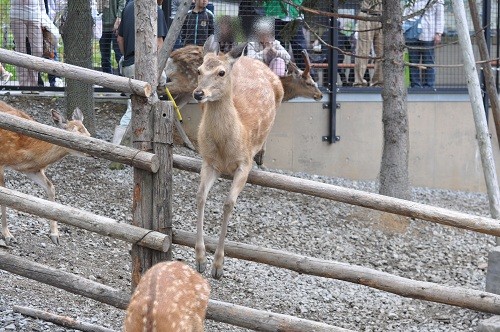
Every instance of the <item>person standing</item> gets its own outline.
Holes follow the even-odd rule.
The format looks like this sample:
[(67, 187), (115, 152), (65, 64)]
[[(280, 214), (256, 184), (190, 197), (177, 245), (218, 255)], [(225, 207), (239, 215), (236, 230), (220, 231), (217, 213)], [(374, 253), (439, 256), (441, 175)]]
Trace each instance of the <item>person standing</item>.
[[(420, 22), (422, 30), (417, 39), (406, 39), (406, 44), (408, 48), (409, 58), (409, 62), (413, 64), (435, 64), (435, 46), (441, 43), (441, 39), (444, 28), (444, 0), (438, 0), (425, 9), (424, 13), (414, 19), (420, 18)], [(415, 66), (410, 66), (410, 87), (417, 88), (434, 88), (435, 84), (435, 67), (426, 67), (420, 72), (419, 68)], [(406, 16), (424, 9), (429, 1), (425, 0), (418, 0), (410, 7), (405, 8), (404, 15)]]
[[(305, 64), (301, 51), (307, 48), (303, 28), (303, 16), (297, 7), (287, 3), (284, 3), (280, 0), (271, 0), (264, 2), (265, 15), (268, 16), (275, 17), (275, 37), (277, 40), (284, 41), (284, 34), (286, 30), (291, 31), (290, 36), (290, 43), (293, 55), (294, 61), (300, 69), (305, 69)], [(291, 0), (293, 4), (298, 6), (302, 5), (303, 0)], [(285, 42), (283, 45), (287, 45)]]
[[(11, 0), (10, 19), (11, 30), (14, 37), (16, 52), (27, 53), (27, 40), (31, 49), (31, 55), (41, 57), (43, 53), (42, 22), (42, 14), (45, 10), (45, 5), (43, 0)], [(38, 72), (34, 70), (21, 67), (17, 67), (19, 86), (37, 86), (38, 82)]]
[(213, 12), (206, 8), (208, 4), (208, 0), (195, 0), (194, 8), (188, 11), (186, 18), (181, 31), (181, 40), (182, 46), (193, 45), (203, 46), (208, 37), (214, 34), (215, 31), (214, 26), (214, 16)]
[[(128, 0), (122, 14), (121, 20), (118, 29), (117, 41), (121, 52), (123, 55), (123, 60), (120, 60), (121, 64), (121, 74), (126, 77), (131, 78), (135, 78), (135, 23), (134, 0)], [(111, 143), (120, 144), (123, 137), (132, 117), (132, 105), (129, 98), (127, 105), (127, 109), (125, 113), (122, 117), (119, 125), (115, 127), (115, 132)], [(160, 50), (163, 45), (163, 41), (167, 34), (167, 27), (165, 18), (161, 6), (163, 0), (157, 0), (158, 7), (157, 11), (158, 15), (157, 22), (157, 50)], [(165, 77), (161, 77), (159, 84), (165, 84)]]
[(369, 85), (364, 78), (368, 63), (368, 58), (373, 45), (374, 55), (377, 58), (374, 63), (374, 72), (370, 82), (370, 86), (382, 86), (383, 81), (382, 70), (383, 43), (382, 28), (380, 20), (382, 13), (382, 0), (363, 0), (361, 3), (361, 8), (358, 16), (362, 18), (365, 17), (373, 19), (380, 19), (376, 21), (358, 20), (357, 31), (356, 57), (355, 62), (355, 79), (354, 86), (360, 87)]
[(101, 67), (103, 72), (109, 73), (113, 73), (111, 58), (111, 50), (113, 49), (117, 65), (122, 55), (117, 42), (117, 31), (121, 20), (120, 16), (125, 6), (125, 0), (98, 0), (98, 12), (102, 14), (102, 35), (99, 40), (99, 44), (101, 56)]

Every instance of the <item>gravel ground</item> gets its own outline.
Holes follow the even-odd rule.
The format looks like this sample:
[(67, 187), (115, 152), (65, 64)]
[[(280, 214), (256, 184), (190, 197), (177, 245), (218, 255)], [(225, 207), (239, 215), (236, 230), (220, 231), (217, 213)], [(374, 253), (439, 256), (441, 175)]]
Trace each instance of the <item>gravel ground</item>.
[[(228, 230), (228, 239), (371, 268), (408, 278), (480, 290), (484, 290), (487, 254), (494, 245), (493, 237), (417, 220), (382, 220), (373, 211), (322, 199), (247, 184), (238, 201)], [(359, 331), (475, 331), (480, 320), (491, 316), (470, 310), (403, 297), (352, 283), (304, 275), (294, 272), (226, 257), (224, 277), (219, 281), (209, 278), (212, 289), (211, 298), (254, 308), (301, 317)], [(52, 245), (48, 237), (49, 226), (46, 219), (8, 209), (7, 214), (11, 231), (18, 242), (0, 250), (88, 278), (124, 291), (130, 291), (131, 262), (127, 243), (61, 224), (61, 246)], [(0, 270), (0, 331), (70, 331), (54, 324), (22, 316), (12, 311), (13, 305), (24, 305), (119, 330), (124, 316), (124, 311)], [(131, 221), (132, 169), (128, 166), (123, 170), (111, 171), (106, 160), (82, 159), (68, 157), (48, 168), (47, 175), (55, 183), (58, 202), (112, 218), (124, 223)], [(488, 217), (488, 201), (484, 194), (413, 188), (414, 201)], [(198, 174), (174, 170), (174, 192), (173, 211), (175, 228), (194, 231), (196, 215), (194, 198), (199, 180)], [(217, 236), (222, 209), (222, 203), (229, 187), (229, 180), (219, 180), (210, 193), (206, 210), (206, 233)], [(27, 112), (40, 122), (51, 123), (49, 108), (63, 108), (63, 99), (23, 99), (8, 96), (6, 101)], [(110, 141), (114, 127), (126, 107), (122, 103), (97, 103), (98, 138)], [(271, 170), (278, 172), (365, 191), (377, 192), (376, 183), (364, 182)], [(6, 187), (45, 198), (44, 192), (24, 176), (11, 171), (6, 171)], [(194, 250), (175, 245), (174, 256), (185, 260), (193, 266)], [(207, 320), (207, 331), (248, 331)], [(192, 152), (176, 146), (175, 153), (194, 156)]]

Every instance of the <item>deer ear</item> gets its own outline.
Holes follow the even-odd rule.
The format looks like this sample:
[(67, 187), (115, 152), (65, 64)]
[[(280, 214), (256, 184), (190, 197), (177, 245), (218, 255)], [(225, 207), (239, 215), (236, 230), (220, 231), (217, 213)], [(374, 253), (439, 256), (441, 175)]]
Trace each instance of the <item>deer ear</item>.
[(219, 43), (215, 40), (215, 36), (214, 35), (210, 35), (204, 44), (203, 49), (204, 56), (205, 55), (209, 53), (214, 53), (217, 55), (219, 52)]
[(77, 107), (74, 111), (72, 115), (72, 120), (84, 121), (83, 120), (83, 114), (81, 110)]
[(246, 46), (247, 48), (248, 43), (241, 43), (243, 44), (239, 44), (233, 47), (228, 54), (234, 59), (238, 58), (243, 55), (246, 51)]
[(59, 127), (64, 128), (64, 126), (66, 122), (65, 118), (57, 111), (53, 109), (51, 111), (53, 122)]

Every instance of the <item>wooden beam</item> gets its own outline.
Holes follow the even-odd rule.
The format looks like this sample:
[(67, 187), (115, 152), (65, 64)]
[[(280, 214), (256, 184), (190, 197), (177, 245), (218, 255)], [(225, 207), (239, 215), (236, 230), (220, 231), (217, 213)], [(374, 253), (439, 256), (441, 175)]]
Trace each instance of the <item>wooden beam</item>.
[[(486, 292), (459, 287), (451, 287), (429, 282), (418, 281), (363, 267), (340, 262), (330, 261), (294, 254), (284, 251), (244, 244), (231, 241), (225, 241), (225, 256), (247, 260), (287, 269), (300, 273), (341, 280), (378, 289), (405, 297), (418, 299), (451, 305), (489, 313), (500, 314), (500, 295)], [(196, 233), (174, 230), (172, 243), (195, 248)], [(205, 237), (206, 250), (214, 252), (217, 246), (217, 239)]]
[(53, 323), (63, 327), (89, 332), (117, 332), (114, 330), (110, 329), (97, 325), (77, 320), (67, 316), (63, 316), (54, 314), (49, 312), (23, 306), (17, 306), (17, 305), (13, 307), (13, 311), (21, 314)]
[(115, 75), (76, 66), (61, 62), (46, 59), (39, 57), (0, 48), (0, 62), (14, 65), (48, 73), (60, 77), (64, 77), (81, 81), (81, 82), (94, 84), (109, 88), (126, 93), (130, 93), (146, 97), (151, 96), (153, 91), (150, 83)]
[[(62, 271), (4, 252), (0, 250), (0, 269), (65, 290), (74, 294), (83, 296), (125, 310), (130, 300), (130, 295), (112, 288), (70, 273)], [(208, 307), (207, 318), (232, 325), (253, 329), (257, 331), (272, 332), (280, 331), (295, 332), (313, 331), (324, 332), (348, 332), (349, 330), (317, 322), (265, 311), (248, 308), (218, 301), (210, 300)]]
[(16, 210), (36, 215), (41, 217), (60, 222), (100, 234), (143, 246), (149, 248), (163, 252), (168, 250), (171, 242), (169, 237), (164, 234), (145, 229), (124, 223), (119, 223), (115, 220), (78, 209), (32, 196), (0, 186), (0, 204), (10, 207)]
[(115, 144), (94, 138), (90, 137), (86, 137), (34, 121), (27, 120), (6, 113), (0, 112), (0, 128), (20, 133), (28, 136), (92, 155), (133, 166), (153, 173), (157, 172), (159, 165), (159, 160), (157, 156), (151, 153)]
[[(247, 182), (267, 187), (314, 196), (368, 208), (400, 215), (429, 221), (449, 226), (470, 230), (477, 232), (496, 236), (500, 236), (500, 221), (495, 219), (467, 214), (446, 209), (427, 205), (382, 195), (318, 182), (285, 175), (256, 170), (252, 170), (249, 175)], [(182, 170), (200, 173), (201, 167), (201, 160), (174, 154), (174, 167)]]

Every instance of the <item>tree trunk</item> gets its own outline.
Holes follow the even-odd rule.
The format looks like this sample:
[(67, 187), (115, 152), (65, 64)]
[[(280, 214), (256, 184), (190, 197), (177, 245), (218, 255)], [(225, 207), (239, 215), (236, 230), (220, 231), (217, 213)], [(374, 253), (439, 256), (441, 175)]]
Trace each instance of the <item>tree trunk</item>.
[(383, 0), (382, 28), (384, 43), (383, 77), (384, 81), (382, 92), (383, 106), (383, 112), (382, 117), (384, 133), (384, 144), (380, 172), (380, 183), (379, 194), (404, 199), (410, 199), (411, 195), (408, 170), (409, 140), (407, 105), (407, 92), (404, 81), (404, 64), (403, 60), (404, 42), (401, 25), (402, 21), (402, 8), (400, 0)]
[[(93, 22), (91, 15), (90, 0), (70, 0), (68, 3), (68, 13), (62, 33), (64, 45), (64, 62), (85, 68), (92, 68)], [(96, 131), (94, 108), (93, 85), (89, 83), (83, 83), (77, 80), (71, 79), (66, 79), (65, 97), (67, 115), (70, 116), (75, 108), (80, 108), (84, 115), (84, 124), (93, 137)]]

